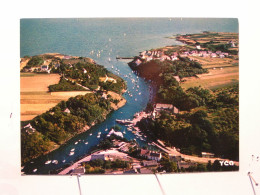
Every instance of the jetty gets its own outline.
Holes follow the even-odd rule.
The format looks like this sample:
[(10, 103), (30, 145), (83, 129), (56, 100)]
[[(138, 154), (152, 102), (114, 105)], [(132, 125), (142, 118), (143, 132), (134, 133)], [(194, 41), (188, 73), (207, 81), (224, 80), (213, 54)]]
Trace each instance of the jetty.
[(118, 56), (116, 57), (117, 61), (119, 59), (134, 59), (134, 57), (123, 57)]

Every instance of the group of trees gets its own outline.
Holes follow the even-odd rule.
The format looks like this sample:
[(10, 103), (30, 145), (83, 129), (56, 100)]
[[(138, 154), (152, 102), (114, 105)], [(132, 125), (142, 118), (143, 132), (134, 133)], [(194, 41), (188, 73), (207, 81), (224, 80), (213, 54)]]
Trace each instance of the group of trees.
[[(148, 61), (149, 62), (144, 62), (135, 68), (141, 76), (148, 80), (152, 80), (153, 81), (158, 85), (160, 85), (164, 80), (166, 75), (167, 77), (172, 76), (170, 77), (177, 76), (181, 77), (179, 78), (196, 76), (196, 74), (208, 73), (207, 72), (209, 71), (206, 69), (202, 68), (201, 64), (195, 61), (193, 61), (188, 58), (183, 58), (179, 56), (178, 55), (179, 60), (171, 61), (167, 60), (163, 61), (157, 60), (159, 59)], [(131, 66), (131, 63), (128, 64)]]
[(42, 65), (44, 63), (44, 59), (42, 57), (38, 56), (33, 56), (28, 62), (26, 66), (25, 65), (24, 69), (33, 67)]
[[(189, 105), (189, 111), (175, 116), (163, 111), (160, 116), (154, 120), (152, 118), (148, 121), (144, 120), (139, 123), (140, 128), (149, 130), (155, 138), (164, 140), (167, 144), (180, 148), (182, 153), (200, 155), (202, 151), (211, 152), (215, 153), (218, 156), (235, 160), (238, 160), (239, 156), (239, 128), (238, 97), (238, 86), (224, 88), (224, 89), (213, 92), (199, 87), (190, 88), (184, 92), (179, 86), (174, 90), (168, 89), (165, 97), (168, 103), (173, 103), (180, 108), (184, 108)], [(191, 104), (192, 101), (195, 104)]]
[(61, 77), (61, 78), (58, 84), (56, 84), (48, 86), (50, 92), (61, 91), (86, 91), (86, 89), (78, 85), (76, 85), (76, 83), (65, 79)]
[(206, 69), (202, 68), (201, 64), (195, 61), (193, 61), (188, 58), (183, 58), (179, 56), (178, 55), (179, 60), (172, 61), (168, 60), (161, 61), (157, 59), (155, 60), (151, 60), (147, 62), (144, 62), (138, 66), (134, 67), (131, 64), (134, 62), (130, 62), (129, 65), (134, 69), (143, 77), (148, 80), (152, 80), (159, 87), (162, 83), (166, 84), (175, 85), (178, 85), (174, 83), (177, 81), (172, 77), (174, 76), (178, 76), (181, 78), (186, 77), (190, 77), (195, 76), (199, 74), (207, 73), (209, 71)]
[(205, 42), (207, 43), (202, 43), (201, 46), (208, 49), (209, 50), (213, 52), (220, 51), (229, 53), (235, 55), (237, 55), (238, 51), (236, 50), (230, 50), (231, 46), (232, 45), (228, 43), (226, 44), (217, 44), (213, 42)]
[[(72, 97), (67, 101), (63, 101), (48, 111), (36, 117), (32, 120), (27, 122), (23, 122), (22, 126), (29, 122), (36, 131), (31, 133), (28, 133), (25, 128), (21, 130), (22, 146), (22, 162), (24, 163), (31, 159), (43, 154), (56, 144), (57, 145), (62, 144), (69, 139), (82, 131), (87, 125), (92, 126), (96, 123), (103, 121), (108, 113), (112, 111), (110, 104), (111, 99), (106, 99), (102, 98), (97, 94), (85, 94), (87, 95)], [(67, 108), (69, 112), (64, 112)]]
[(107, 160), (95, 159), (97, 160), (92, 160), (88, 162), (84, 162), (83, 165), (85, 168), (85, 174), (92, 174), (105, 173), (105, 170), (108, 169), (119, 169), (119, 168), (123, 169), (130, 168), (130, 163), (127, 161), (125, 161), (118, 159), (113, 160), (115, 161)]

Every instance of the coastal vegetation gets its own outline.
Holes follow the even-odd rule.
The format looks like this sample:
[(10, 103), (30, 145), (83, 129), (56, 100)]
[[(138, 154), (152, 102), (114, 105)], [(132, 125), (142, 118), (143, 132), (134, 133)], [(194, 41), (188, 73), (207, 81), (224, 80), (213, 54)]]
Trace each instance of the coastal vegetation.
[(136, 70), (140, 75), (141, 76), (148, 80), (152, 80), (156, 82), (158, 84), (165, 82), (168, 78), (168, 82), (175, 82), (169, 77), (178, 76), (181, 78), (186, 77), (191, 77), (196, 75), (197, 74), (207, 73), (209, 71), (206, 69), (202, 68), (201, 64), (200, 63), (195, 61), (191, 61), (189, 58), (185, 58), (179, 57), (179, 60), (171, 61), (167, 60), (163, 61), (157, 60), (153, 60), (146, 62), (143, 63), (136, 67), (133, 67), (132, 63), (129, 64), (132, 68)]
[(114, 160), (116, 161), (107, 160), (95, 159), (97, 160), (92, 160), (88, 162), (83, 163), (83, 165), (85, 168), (85, 174), (97, 174), (106, 173), (104, 172), (108, 169), (118, 170), (119, 169), (125, 169), (130, 168), (130, 164), (128, 161), (124, 161), (119, 159)]
[[(29, 68), (38, 66), (43, 64), (44, 62), (43, 58), (38, 56), (33, 56), (28, 62), (26, 66), (25, 67), (25, 68)], [(28, 56), (27, 58), (29, 58)]]
[[(189, 90), (183, 91), (179, 86), (173, 91), (168, 91), (167, 100), (175, 105), (182, 106), (181, 108), (186, 108), (187, 105), (190, 110), (187, 112), (182, 112), (176, 115), (172, 115), (166, 112), (162, 112), (160, 116), (154, 120), (153, 119), (143, 120), (138, 124), (140, 128), (146, 131), (150, 130), (151, 135), (156, 139), (164, 140), (169, 146), (179, 147), (182, 153), (196, 155), (200, 155), (202, 151), (213, 152), (218, 156), (235, 160), (239, 160), (239, 129), (238, 116), (239, 118), (238, 109), (238, 85), (235, 86), (219, 89), (213, 92), (198, 87), (187, 89)], [(174, 102), (172, 99), (174, 96)]]
[(88, 91), (82, 87), (78, 85), (75, 84), (77, 83), (64, 79), (65, 78), (61, 78), (58, 84), (56, 84), (48, 86), (50, 92), (63, 91)]
[[(125, 89), (126, 86), (123, 80), (119, 77), (113, 74), (107, 70), (102, 66), (98, 65), (94, 63), (87, 62), (75, 60), (73, 61), (75, 64), (68, 63), (67, 61), (62, 60), (58, 69), (57, 69), (52, 72), (57, 72), (61, 74), (62, 74), (61, 80), (60, 83), (54, 86), (50, 86), (50, 91), (64, 91), (62, 90), (67, 91), (67, 89), (74, 90), (76, 91), (80, 89), (81, 90), (86, 90), (86, 88), (90, 90), (95, 90), (99, 88), (100, 86), (100, 90), (102, 90), (113, 91), (117, 93), (121, 93), (123, 89)], [(116, 82), (106, 81), (108, 82), (100, 81), (101, 76), (102, 77), (108, 77), (109, 74), (109, 78), (113, 78)], [(65, 79), (66, 77), (66, 81), (64, 81)], [(76, 85), (76, 83), (78, 84), (80, 85)]]
[[(62, 144), (77, 134), (82, 132), (95, 124), (105, 120), (107, 114), (111, 112), (113, 109), (110, 104), (113, 99), (110, 98), (106, 99), (102, 98), (100, 95), (91, 93), (83, 96), (78, 96), (71, 98), (67, 101), (62, 101), (54, 107), (48, 111), (36, 117), (32, 120), (24, 122), (22, 122), (22, 128), (21, 132), (22, 140), (22, 164), (38, 156), (43, 154), (49, 150), (49, 149)], [(29, 123), (31, 124), (32, 128), (28, 127), (25, 128), (23, 127)], [(34, 131), (31, 130), (33, 127)]]

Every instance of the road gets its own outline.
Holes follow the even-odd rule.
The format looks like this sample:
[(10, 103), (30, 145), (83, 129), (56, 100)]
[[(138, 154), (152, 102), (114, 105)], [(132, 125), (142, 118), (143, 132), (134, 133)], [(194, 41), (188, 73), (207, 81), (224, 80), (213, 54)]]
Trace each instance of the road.
[[(227, 162), (232, 161), (228, 159), (216, 158), (212, 158), (200, 157), (194, 156), (183, 154), (177, 151), (175, 147), (174, 148), (168, 147), (163, 147), (153, 142), (155, 146), (156, 146), (160, 149), (169, 154), (169, 155), (180, 156), (186, 160), (188, 160), (200, 163), (208, 163), (208, 161), (211, 161), (211, 163), (214, 163), (215, 160), (224, 161), (229, 161)], [(239, 162), (235, 161), (233, 161), (236, 166), (239, 166)]]

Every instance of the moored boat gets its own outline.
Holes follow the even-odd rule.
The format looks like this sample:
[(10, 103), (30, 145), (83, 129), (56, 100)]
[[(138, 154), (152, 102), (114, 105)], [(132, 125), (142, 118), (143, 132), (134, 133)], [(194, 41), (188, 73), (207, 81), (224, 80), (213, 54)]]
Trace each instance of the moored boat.
[(51, 162), (51, 160), (49, 160), (44, 163), (46, 164), (50, 164)]

